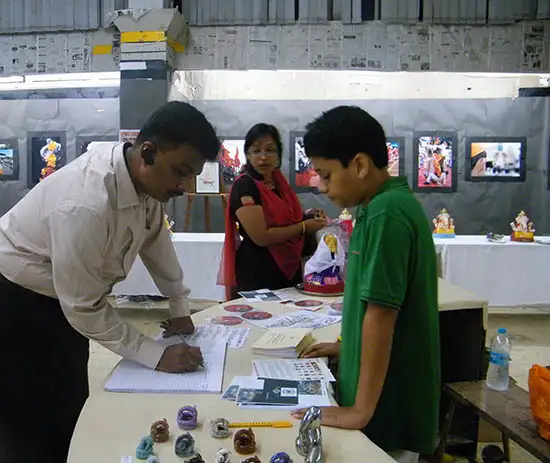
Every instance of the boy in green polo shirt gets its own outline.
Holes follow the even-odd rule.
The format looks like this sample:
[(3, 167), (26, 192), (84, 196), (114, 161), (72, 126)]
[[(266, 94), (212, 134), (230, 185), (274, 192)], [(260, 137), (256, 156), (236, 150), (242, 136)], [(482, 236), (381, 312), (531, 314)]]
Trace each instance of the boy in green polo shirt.
[[(436, 447), (440, 393), (440, 358), (437, 289), (436, 257), (431, 228), (422, 207), (411, 191), (405, 177), (391, 177), (387, 171), (388, 161), (385, 133), (380, 124), (363, 109), (343, 105), (326, 112), (307, 126), (304, 142), (306, 151), (321, 180), (320, 190), (341, 208), (359, 207), (349, 249), (342, 326), (342, 343), (324, 343), (315, 345), (306, 352), (306, 357), (339, 355), (339, 407), (324, 408), (322, 421), (324, 425), (350, 429), (362, 429), (372, 441), (401, 461), (415, 461), (419, 454), (432, 454)], [(296, 412), (295, 417), (300, 418), (304, 412)]]

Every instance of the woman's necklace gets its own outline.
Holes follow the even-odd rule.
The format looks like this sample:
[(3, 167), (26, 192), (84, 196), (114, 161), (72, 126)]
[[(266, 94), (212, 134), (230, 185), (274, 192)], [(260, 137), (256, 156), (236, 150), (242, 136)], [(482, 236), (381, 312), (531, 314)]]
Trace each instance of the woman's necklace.
[(275, 183), (272, 181), (264, 181), (265, 184), (269, 189), (274, 190), (275, 188)]

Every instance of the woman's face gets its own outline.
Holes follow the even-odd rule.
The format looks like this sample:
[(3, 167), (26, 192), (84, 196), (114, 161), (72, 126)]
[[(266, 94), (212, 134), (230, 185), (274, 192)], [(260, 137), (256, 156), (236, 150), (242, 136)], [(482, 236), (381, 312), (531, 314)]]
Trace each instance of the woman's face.
[(280, 154), (278, 151), (276, 143), (271, 136), (264, 136), (255, 140), (251, 145), (246, 155), (251, 166), (260, 174), (264, 176), (269, 175), (276, 169), (279, 168), (280, 160)]

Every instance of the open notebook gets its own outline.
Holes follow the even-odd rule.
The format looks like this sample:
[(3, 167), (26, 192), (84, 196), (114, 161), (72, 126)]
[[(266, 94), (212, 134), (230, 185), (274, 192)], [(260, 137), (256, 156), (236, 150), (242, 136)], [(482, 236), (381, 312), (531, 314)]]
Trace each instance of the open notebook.
[[(223, 382), (223, 375), (226, 355), (227, 339), (223, 338), (218, 341), (195, 344), (189, 343), (191, 345), (199, 345), (203, 356), (204, 367), (195, 372), (190, 373), (174, 374), (155, 371), (129, 360), (124, 359), (120, 361), (111, 374), (104, 387), (105, 391), (114, 392), (141, 393), (221, 393)], [(166, 339), (162, 339), (158, 341), (168, 345), (182, 342), (180, 338), (176, 336)]]

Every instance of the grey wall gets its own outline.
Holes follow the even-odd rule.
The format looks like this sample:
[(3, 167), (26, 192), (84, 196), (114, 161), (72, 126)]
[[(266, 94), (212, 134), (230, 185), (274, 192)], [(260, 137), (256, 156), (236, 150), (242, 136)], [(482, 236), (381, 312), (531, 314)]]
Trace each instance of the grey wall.
[[(431, 219), (442, 208), (447, 207), (457, 223), (457, 234), (484, 234), (490, 231), (509, 234), (509, 223), (521, 209), (525, 209), (534, 221), (538, 232), (550, 233), (550, 215), (547, 211), (550, 195), (547, 191), (548, 120), (549, 110), (548, 102), (542, 98), (519, 98), (514, 100), (504, 99), (478, 100), (409, 100), (391, 101), (373, 100), (361, 102), (352, 101), (198, 101), (194, 103), (215, 125), (220, 135), (231, 136), (244, 135), (250, 126), (261, 121), (275, 124), (281, 130), (285, 147), (282, 171), (288, 177), (289, 169), (288, 145), (290, 130), (303, 130), (304, 125), (325, 110), (340, 104), (358, 104), (378, 118), (383, 125), (388, 136), (406, 137), (406, 173), (412, 186), (413, 171), (413, 131), (418, 130), (444, 130), (457, 132), (459, 144), (458, 159), (458, 188), (455, 194), (443, 194), (433, 193), (418, 195)], [(498, 183), (468, 183), (464, 181), (465, 141), (466, 136), (527, 136), (527, 179), (525, 183), (512, 184)], [(307, 193), (299, 195), (304, 208), (322, 207), (333, 216), (339, 212), (324, 196)], [(223, 232), (223, 217), (221, 205), (214, 201), (211, 207), (213, 232)], [(194, 231), (203, 231), (203, 205), (201, 201), (193, 209)], [(176, 223), (181, 227), (185, 210), (185, 199), (179, 198), (175, 204)]]
[(28, 192), (27, 181), (28, 164), (27, 159), (27, 131), (66, 131), (67, 142), (66, 153), (68, 163), (75, 159), (75, 148), (76, 136), (99, 135), (111, 135), (118, 136), (119, 118), (119, 103), (118, 98), (62, 99), (22, 99), (12, 100), (0, 99), (0, 138), (17, 138), (20, 157), (20, 172), (18, 181), (0, 181), (0, 216), (4, 213), (18, 201)]

